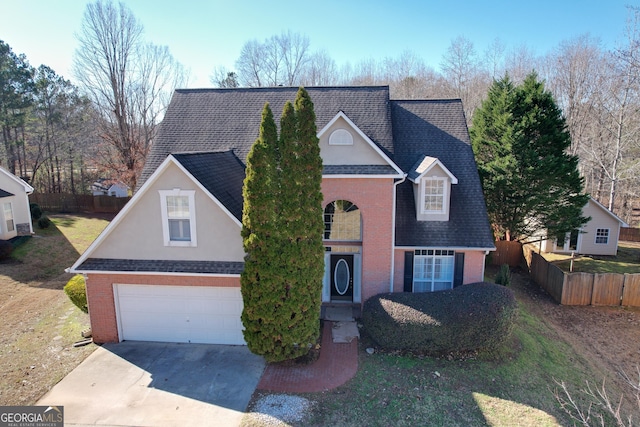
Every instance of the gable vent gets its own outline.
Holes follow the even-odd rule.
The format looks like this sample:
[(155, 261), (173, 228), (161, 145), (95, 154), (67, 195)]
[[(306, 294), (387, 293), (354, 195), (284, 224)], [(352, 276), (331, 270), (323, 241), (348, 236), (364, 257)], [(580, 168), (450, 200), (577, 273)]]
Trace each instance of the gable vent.
[(329, 145), (353, 145), (353, 138), (352, 134), (348, 131), (344, 129), (338, 129), (331, 133), (329, 140)]

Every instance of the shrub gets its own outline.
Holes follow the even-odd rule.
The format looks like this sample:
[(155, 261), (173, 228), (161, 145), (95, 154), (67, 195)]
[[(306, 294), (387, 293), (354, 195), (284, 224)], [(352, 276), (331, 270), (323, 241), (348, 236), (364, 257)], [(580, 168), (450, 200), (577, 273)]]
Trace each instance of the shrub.
[(4, 240), (0, 240), (0, 261), (9, 258), (9, 257), (13, 250), (13, 245), (8, 241)]
[(42, 229), (48, 228), (51, 224), (52, 223), (50, 219), (46, 216), (43, 216), (39, 218), (37, 222), (39, 228)]
[(88, 313), (88, 309), (86, 291), (86, 286), (84, 276), (77, 274), (68, 281), (64, 287), (64, 291), (73, 303), (75, 305), (81, 310), (85, 313)]
[(429, 293), (402, 293), (380, 294), (369, 299), (364, 303), (362, 319), (365, 329), (380, 346), (389, 350), (409, 350), (434, 355), (494, 348), (508, 339), (513, 328), (517, 313), (517, 304), (513, 292), (505, 287), (487, 283), (477, 283), (458, 287), (452, 290)]
[(43, 212), (39, 205), (36, 203), (32, 203), (28, 206), (30, 206), (31, 217), (33, 221), (35, 221), (39, 220), (42, 216)]
[(511, 275), (510, 268), (508, 264), (503, 264), (495, 278), (495, 283), (501, 285), (506, 286), (510, 286), (511, 282)]

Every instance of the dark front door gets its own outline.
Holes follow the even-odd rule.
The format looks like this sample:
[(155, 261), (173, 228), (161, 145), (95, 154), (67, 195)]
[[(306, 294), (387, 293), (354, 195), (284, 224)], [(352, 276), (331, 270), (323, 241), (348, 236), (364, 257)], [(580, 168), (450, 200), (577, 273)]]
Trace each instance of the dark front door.
[(331, 254), (331, 301), (353, 301), (353, 263), (354, 255), (350, 254)]

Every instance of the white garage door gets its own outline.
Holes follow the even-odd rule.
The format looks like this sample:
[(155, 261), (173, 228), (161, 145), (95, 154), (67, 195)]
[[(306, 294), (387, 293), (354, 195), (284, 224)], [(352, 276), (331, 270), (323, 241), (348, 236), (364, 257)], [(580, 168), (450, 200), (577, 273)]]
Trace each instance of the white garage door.
[(117, 284), (114, 289), (120, 336), (122, 340), (224, 344), (245, 345), (242, 331), (241, 314), (243, 307), (242, 297), (239, 288), (217, 287), (139, 285)]

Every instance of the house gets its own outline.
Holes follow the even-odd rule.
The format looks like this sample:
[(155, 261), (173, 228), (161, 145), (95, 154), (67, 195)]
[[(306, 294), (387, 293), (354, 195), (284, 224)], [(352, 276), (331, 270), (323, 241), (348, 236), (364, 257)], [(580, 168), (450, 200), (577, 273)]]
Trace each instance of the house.
[(582, 216), (592, 218), (579, 230), (574, 230), (564, 236), (559, 236), (554, 239), (549, 239), (542, 242), (542, 250), (546, 252), (565, 253), (573, 253), (587, 255), (616, 255), (617, 253), (619, 234), (621, 227), (629, 227), (626, 223), (593, 198), (590, 198), (587, 203), (583, 208)]
[[(71, 268), (72, 272), (85, 274), (92, 331), (96, 342), (135, 340), (244, 344), (240, 315), (243, 307), (240, 286), (244, 255), (241, 236), (242, 188), (247, 154), (258, 135), (262, 108), (268, 101), (277, 118), (287, 100), (295, 100), (297, 87), (177, 90), (167, 110), (133, 198)], [(322, 296), (323, 306), (340, 305), (358, 307), (371, 296), (385, 292), (420, 292), (437, 291), (483, 280), (485, 255), (495, 249), (479, 179), (460, 100), (391, 101), (388, 86), (367, 87), (320, 87), (307, 89), (314, 103), (323, 168), (325, 271)]]
[(33, 234), (33, 230), (28, 196), (35, 190), (24, 181), (0, 166), (0, 240), (8, 240), (19, 235), (29, 235)]
[(103, 179), (99, 179), (91, 185), (92, 196), (102, 196), (102, 195), (118, 197), (129, 197), (129, 187), (123, 183), (111, 180)]

